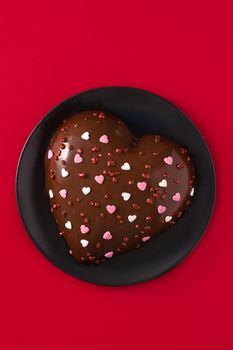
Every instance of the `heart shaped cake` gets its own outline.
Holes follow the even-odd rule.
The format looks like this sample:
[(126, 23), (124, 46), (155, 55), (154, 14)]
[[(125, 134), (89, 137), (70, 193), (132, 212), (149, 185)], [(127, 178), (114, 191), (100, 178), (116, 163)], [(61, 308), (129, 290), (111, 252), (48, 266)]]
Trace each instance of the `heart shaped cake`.
[(66, 120), (55, 132), (49, 144), (45, 157), (45, 167), (46, 189), (51, 205), (51, 210), (59, 228), (60, 234), (64, 236), (69, 247), (69, 251), (78, 262), (98, 263), (134, 248), (138, 248), (171, 225), (173, 225), (190, 203), (194, 192), (194, 169), (191, 159), (186, 150), (167, 138), (157, 135), (150, 135), (137, 139), (121, 119), (107, 112), (95, 111), (84, 111), (74, 115)]

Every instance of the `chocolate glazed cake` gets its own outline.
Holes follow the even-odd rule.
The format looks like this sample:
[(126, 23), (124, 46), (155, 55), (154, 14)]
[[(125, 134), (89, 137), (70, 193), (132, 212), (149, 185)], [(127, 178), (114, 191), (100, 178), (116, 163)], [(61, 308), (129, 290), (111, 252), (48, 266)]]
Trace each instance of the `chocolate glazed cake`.
[(153, 237), (175, 223), (189, 204), (194, 192), (194, 169), (191, 159), (186, 150), (167, 138), (157, 135), (149, 135), (136, 139), (121, 119), (109, 113), (100, 111), (85, 111), (76, 114), (64, 121), (54, 134), (49, 144), (45, 157), (46, 190), (50, 200), (52, 212), (55, 218), (61, 234), (66, 240), (71, 253), (78, 262), (98, 263), (134, 248), (138, 248)]

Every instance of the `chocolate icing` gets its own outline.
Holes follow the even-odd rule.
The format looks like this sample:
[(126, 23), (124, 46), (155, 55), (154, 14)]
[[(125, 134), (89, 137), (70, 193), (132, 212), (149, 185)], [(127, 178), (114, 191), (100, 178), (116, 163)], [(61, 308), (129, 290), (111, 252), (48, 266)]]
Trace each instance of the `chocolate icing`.
[(167, 138), (157, 135), (148, 135), (137, 140), (132, 134), (123, 121), (110, 113), (97, 111), (84, 111), (74, 115), (63, 122), (53, 135), (45, 156), (45, 166), (46, 190), (50, 197), (51, 209), (61, 233), (67, 241), (71, 254), (80, 262), (93, 262), (98, 263), (133, 248), (138, 248), (152, 237), (156, 235), (174, 223), (182, 214), (185, 208), (190, 204), (194, 189), (194, 169), (191, 159), (186, 150)]

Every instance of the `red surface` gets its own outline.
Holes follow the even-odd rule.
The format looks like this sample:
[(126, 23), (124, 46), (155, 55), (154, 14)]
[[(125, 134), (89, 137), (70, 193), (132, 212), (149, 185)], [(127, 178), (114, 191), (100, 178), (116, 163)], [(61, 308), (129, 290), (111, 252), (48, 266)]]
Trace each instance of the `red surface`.
[[(106, 349), (233, 349), (232, 331), (233, 305), (232, 298), (233, 246), (232, 223), (232, 136), (231, 128), (232, 114), (233, 48), (232, 1), (198, 1), (135, 1), (131, 0), (109, 1), (23, 1), (2, 1), (0, 8), (0, 87), (1, 163), (0, 180), (1, 234), (0, 349), (9, 349)], [(214, 159), (217, 177), (217, 196), (214, 214), (204, 238), (192, 254), (175, 269), (158, 279), (130, 287), (109, 288), (92, 285), (75, 279), (58, 270), (43, 257), (29, 239), (21, 222), (16, 208), (14, 184), (17, 161), (24, 143), (31, 130), (45, 113), (62, 100), (80, 91), (106, 85), (126, 85), (147, 89), (168, 98), (190, 116), (202, 132), (208, 143)]]

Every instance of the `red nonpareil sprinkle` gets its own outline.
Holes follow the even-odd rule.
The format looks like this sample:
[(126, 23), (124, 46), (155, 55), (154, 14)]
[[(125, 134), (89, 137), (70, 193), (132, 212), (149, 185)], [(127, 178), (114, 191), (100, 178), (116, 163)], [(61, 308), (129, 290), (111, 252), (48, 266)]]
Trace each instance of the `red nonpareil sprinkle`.
[(153, 204), (153, 199), (151, 198), (147, 198), (146, 201), (147, 204)]
[(103, 218), (106, 216), (104, 213), (100, 213), (100, 217)]
[(96, 248), (99, 249), (101, 248), (101, 243), (97, 242), (99, 243), (96, 243)]
[(82, 148), (78, 148), (76, 152), (79, 154), (82, 154), (83, 153), (83, 149)]
[(98, 155), (99, 158), (102, 158), (103, 156), (102, 152), (101, 154), (100, 152)]
[(181, 182), (177, 179), (175, 179), (172, 181), (176, 184), (179, 184)]
[(110, 195), (109, 194), (105, 194), (104, 197), (104, 199), (108, 199), (106, 200), (110, 199)]
[(143, 154), (142, 150), (141, 152), (140, 150), (138, 153), (139, 156), (142, 156)]
[(89, 223), (89, 219), (85, 217), (84, 219), (84, 223), (87, 224)]
[(142, 173), (142, 177), (145, 179), (149, 179), (150, 178), (150, 174), (146, 173)]
[(99, 158), (95, 157), (92, 157), (91, 159), (91, 163), (94, 164), (96, 164), (98, 162)]
[(152, 217), (151, 216), (147, 216), (146, 219), (147, 221), (151, 221), (152, 219)]
[(86, 213), (82, 212), (80, 212), (80, 216), (83, 217), (87, 216), (86, 215)]
[(67, 215), (65, 210), (64, 209), (61, 213), (62, 216), (66, 217)]
[(130, 241), (129, 240), (129, 238), (127, 237), (123, 237), (123, 241), (126, 242)]
[(146, 225), (145, 227), (144, 225), (144, 230), (151, 230), (151, 226), (150, 225)]
[(137, 235), (136, 233), (133, 237), (136, 239), (140, 238), (139, 237), (138, 233)]
[(78, 198), (76, 198), (77, 203), (80, 203), (81, 202), (81, 198), (76, 197)]
[(60, 148), (63, 149), (66, 147), (64, 143), (62, 143), (61, 145), (60, 143)]
[(99, 208), (100, 207), (100, 203), (99, 202), (95, 202), (94, 204), (94, 208), (95, 207)]
[(122, 220), (119, 220), (120, 225), (121, 224), (124, 224), (124, 220), (120, 219)]
[(158, 156), (160, 154), (157, 152), (153, 152), (153, 156)]
[(129, 180), (128, 183), (129, 185), (133, 185), (134, 183), (134, 181), (133, 180)]
[(133, 203), (132, 205), (133, 209), (139, 209), (137, 210), (141, 209), (140, 205), (136, 203)]
[(121, 242), (122, 247), (123, 246), (126, 246), (126, 243), (125, 242)]
[(78, 176), (82, 178), (87, 178), (88, 176), (88, 174), (84, 172), (80, 172), (82, 173), (78, 173)]
[(99, 147), (95, 146), (93, 147), (92, 148), (93, 153), (94, 152), (97, 152), (101, 149)]
[(106, 154), (110, 157), (113, 155), (111, 154), (113, 153), (109, 152)]
[(109, 160), (108, 162), (107, 160), (107, 165), (110, 166), (115, 166), (116, 164), (117, 163), (113, 160)]
[(158, 135), (156, 135), (154, 141), (156, 142), (154, 143), (159, 143), (161, 139), (162, 138)]
[(101, 112), (100, 114), (99, 112), (99, 119), (103, 120), (104, 118), (105, 120), (105, 114)]
[(108, 175), (111, 177), (113, 177), (115, 174), (115, 172), (113, 171), (108, 171)]
[(61, 161), (62, 165), (66, 166), (64, 165), (66, 165), (66, 161), (64, 160)]
[(116, 153), (121, 154), (122, 153), (122, 149), (118, 148), (116, 148), (115, 151)]
[(116, 177), (113, 177), (112, 180), (113, 183), (117, 183), (118, 181)]
[(68, 201), (68, 204), (71, 208), (73, 206), (73, 202), (72, 201)]
[(135, 229), (139, 229), (141, 227), (137, 224), (135, 224)]

